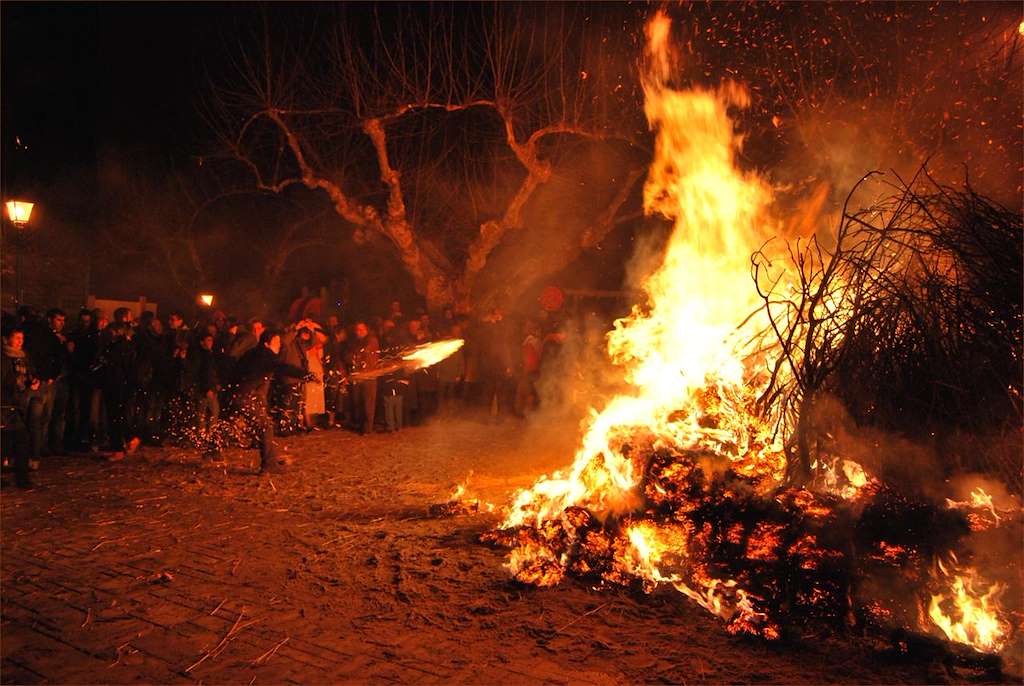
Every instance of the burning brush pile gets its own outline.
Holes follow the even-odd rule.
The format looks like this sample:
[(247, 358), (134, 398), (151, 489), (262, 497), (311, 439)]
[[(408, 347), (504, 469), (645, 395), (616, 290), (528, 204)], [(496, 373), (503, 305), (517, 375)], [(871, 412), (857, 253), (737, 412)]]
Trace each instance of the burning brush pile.
[(541, 586), (555, 585), (569, 576), (591, 583), (624, 585), (649, 592), (660, 586), (672, 587), (724, 621), (729, 632), (776, 640), (806, 626), (903, 628), (961, 643), (985, 653), (998, 653), (1011, 639), (1011, 623), (998, 605), (1003, 586), (981, 577), (961, 545), (973, 531), (1004, 526), (1008, 519), (980, 488), (967, 500), (934, 501), (907, 493), (869, 474), (857, 461), (818, 446), (807, 478), (793, 479), (793, 417), (784, 409), (794, 405), (781, 394), (764, 394), (799, 365), (782, 366), (777, 332), (802, 325), (771, 318), (750, 281), (751, 258), (779, 228), (770, 221), (771, 190), (759, 176), (740, 170), (735, 161), (741, 143), (728, 112), (748, 104), (745, 90), (729, 83), (715, 91), (671, 88), (670, 21), (660, 13), (649, 23), (643, 80), (646, 114), (657, 141), (644, 195), (645, 209), (675, 223), (662, 260), (643, 283), (648, 301), (618, 322), (608, 337), (609, 356), (623, 369), (631, 391), (612, 398), (590, 418), (573, 464), (517, 494), (500, 528), (484, 538), (512, 549), (506, 566), (518, 581)]

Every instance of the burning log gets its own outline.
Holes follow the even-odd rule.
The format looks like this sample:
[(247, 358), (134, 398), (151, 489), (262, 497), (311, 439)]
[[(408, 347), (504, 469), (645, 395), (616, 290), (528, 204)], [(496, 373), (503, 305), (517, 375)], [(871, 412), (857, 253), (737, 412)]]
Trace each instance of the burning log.
[(480, 505), (479, 501), (473, 500), (453, 500), (443, 503), (431, 504), (428, 508), (428, 515), (431, 517), (445, 517), (475, 514), (480, 513)]
[(469, 481), (473, 474), (472, 470), (461, 483), (456, 485), (445, 502), (432, 504), (428, 508), (428, 517), (440, 517), (476, 514), (483, 512), (491, 512), (495, 509), (492, 504), (476, 498), (467, 497)]
[(913, 625), (916, 619), (912, 601), (932, 583), (931, 561), (949, 556), (970, 530), (962, 512), (909, 497), (883, 485), (852, 501), (795, 487), (764, 489), (758, 479), (728, 471), (709, 476), (700, 462), (705, 456), (661, 449), (651, 452), (641, 484), (645, 502), (631, 514), (600, 519), (587, 508), (573, 506), (537, 525), (525, 525), (484, 533), (482, 540), (512, 549), (507, 568), (518, 582), (545, 587), (572, 576), (588, 583), (623, 585), (648, 593), (662, 583), (669, 584), (726, 621), (728, 632), (777, 639), (800, 627), (818, 626), (838, 631)]

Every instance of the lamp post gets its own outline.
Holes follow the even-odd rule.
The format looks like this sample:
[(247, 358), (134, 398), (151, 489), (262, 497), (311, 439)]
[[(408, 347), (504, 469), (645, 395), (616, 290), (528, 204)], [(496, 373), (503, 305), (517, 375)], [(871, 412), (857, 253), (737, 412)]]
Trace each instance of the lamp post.
[[(18, 229), (27, 228), (35, 204), (29, 201), (12, 199), (4, 203), (7, 216), (10, 222)], [(15, 296), (16, 306), (23, 303), (23, 294), (21, 284), (21, 258), (22, 246), (18, 246), (15, 251)]]
[(198, 295), (198, 302), (205, 307), (208, 308), (212, 307), (214, 300), (214, 295), (207, 293), (202, 293)]

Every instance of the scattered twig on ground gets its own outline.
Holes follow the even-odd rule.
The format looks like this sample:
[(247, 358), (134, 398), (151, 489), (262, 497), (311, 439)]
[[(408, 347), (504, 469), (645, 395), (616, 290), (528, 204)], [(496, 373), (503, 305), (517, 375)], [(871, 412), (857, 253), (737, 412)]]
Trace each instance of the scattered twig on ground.
[(216, 614), (225, 604), (227, 600), (225, 597), (210, 613), (210, 617)]
[(275, 655), (279, 648), (289, 641), (291, 637), (286, 637), (252, 662), (253, 666), (256, 666), (264, 664), (270, 660)]
[(190, 673), (197, 668), (209, 658), (218, 656), (227, 646), (239, 634), (246, 628), (260, 621), (258, 618), (242, 623), (244, 615), (245, 608), (242, 608), (236, 621), (225, 635), (216, 646), (197, 661), (183, 671)]
[(128, 536), (124, 536), (114, 539), (105, 539), (101, 541), (91, 548), (90, 553), (95, 551), (102, 546), (106, 544), (119, 542), (125, 540)]
[(82, 624), (81, 623), (81, 628), (85, 628), (92, 624), (93, 620), (93, 612), (91, 608), (88, 608), (86, 617)]
[(610, 603), (606, 602), (587, 612), (577, 617), (571, 621), (555, 630), (555, 633), (561, 633), (565, 629), (571, 626), (577, 622), (597, 612), (607, 606)]

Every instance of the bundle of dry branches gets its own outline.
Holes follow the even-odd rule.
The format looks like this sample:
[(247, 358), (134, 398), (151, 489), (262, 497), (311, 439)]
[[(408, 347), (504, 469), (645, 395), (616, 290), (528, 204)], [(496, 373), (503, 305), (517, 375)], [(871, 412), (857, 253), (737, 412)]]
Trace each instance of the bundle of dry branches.
[[(987, 432), (1021, 426), (1022, 305), (1022, 216), (976, 193), (966, 183), (961, 190), (938, 184), (923, 170), (910, 182), (890, 183), (892, 195), (864, 210), (850, 211), (847, 199), (832, 248), (825, 248), (817, 237), (788, 244), (788, 264), (777, 272), (763, 250), (752, 257), (752, 273), (782, 352), (772, 381), (761, 399), (764, 409), (775, 408), (793, 431), (791, 473), (796, 479), (809, 477), (812, 461), (807, 422), (811, 405), (826, 393), (840, 399), (856, 422), (914, 437), (950, 435), (954, 431)], [(1019, 466), (975, 464), (974, 468), (1009, 468), (1008, 482), (1019, 483)]]

